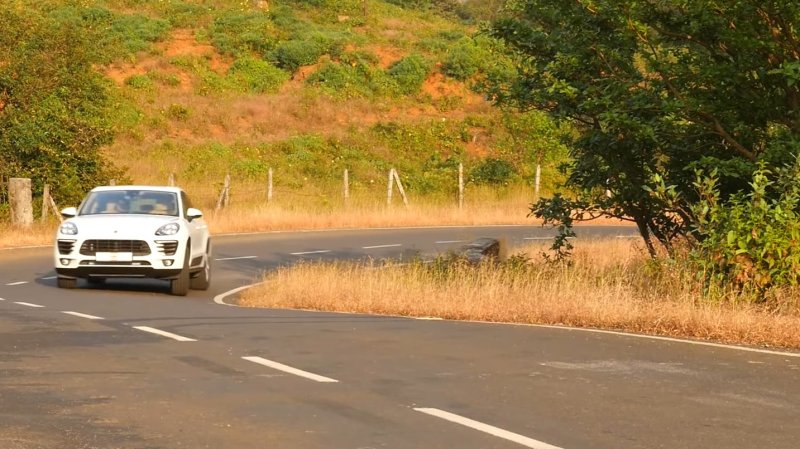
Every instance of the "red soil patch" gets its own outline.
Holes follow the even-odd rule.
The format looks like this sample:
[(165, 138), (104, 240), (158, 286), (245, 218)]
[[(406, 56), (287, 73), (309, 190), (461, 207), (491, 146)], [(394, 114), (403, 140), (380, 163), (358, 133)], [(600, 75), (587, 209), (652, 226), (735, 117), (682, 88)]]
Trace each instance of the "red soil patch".
[(366, 49), (370, 51), (378, 57), (378, 64), (381, 68), (386, 69), (396, 62), (400, 60), (405, 56), (405, 52), (397, 48), (378, 46), (371, 46)]
[(174, 31), (169, 39), (154, 45), (157, 55), (152, 56), (141, 53), (138, 60), (132, 64), (128, 63), (116, 64), (106, 69), (106, 75), (119, 85), (123, 84), (125, 80), (134, 75), (142, 75), (155, 71), (175, 75), (179, 78), (181, 89), (188, 90), (192, 88), (192, 77), (186, 72), (175, 67), (168, 62), (171, 58), (183, 56), (204, 57), (209, 61), (209, 67), (218, 73), (224, 73), (230, 68), (231, 63), (220, 55), (212, 45), (199, 43), (190, 29), (179, 29)]

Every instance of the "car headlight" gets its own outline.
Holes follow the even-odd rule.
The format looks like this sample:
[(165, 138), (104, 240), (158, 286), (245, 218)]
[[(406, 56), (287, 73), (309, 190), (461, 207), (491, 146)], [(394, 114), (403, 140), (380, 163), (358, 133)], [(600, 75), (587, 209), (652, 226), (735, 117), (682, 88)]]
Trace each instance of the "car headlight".
[(155, 235), (161, 236), (165, 236), (177, 234), (181, 226), (177, 223), (169, 223), (162, 226), (156, 231)]
[(77, 227), (74, 223), (70, 222), (66, 222), (61, 225), (59, 229), (59, 233), (66, 235), (77, 235), (78, 231)]

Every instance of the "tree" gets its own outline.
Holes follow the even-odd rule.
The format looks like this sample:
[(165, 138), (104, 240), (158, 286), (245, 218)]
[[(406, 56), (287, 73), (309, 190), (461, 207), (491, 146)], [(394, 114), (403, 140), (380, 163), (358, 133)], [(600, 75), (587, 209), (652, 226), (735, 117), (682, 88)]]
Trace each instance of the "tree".
[(576, 193), (574, 198), (555, 197), (532, 205), (532, 213), (550, 220), (566, 212), (577, 221), (604, 215), (635, 221), (652, 255), (658, 242), (670, 251), (676, 238), (703, 239), (697, 228), (698, 217), (691, 206), (699, 199), (694, 185), (695, 171), (717, 169), (722, 200), (749, 188), (749, 182), (760, 161), (772, 167), (790, 163), (800, 148), (800, 41), (796, 32), (800, 19), (800, 5), (795, 2), (742, 0), (570, 0), (513, 0), (508, 3), (507, 15), (494, 23), (489, 33), (505, 41), (515, 56), (519, 74), (512, 82), (494, 85), (492, 95), (500, 102), (524, 109), (540, 109), (577, 125), (579, 133), (572, 143), (567, 185)]
[(92, 39), (87, 30), (75, 24), (57, 22), (33, 9), (13, 3), (0, 5), (0, 23), (6, 24), (0, 35), (0, 176), (31, 177), (39, 190), (44, 183), (52, 184), (55, 198), (63, 202), (76, 202), (86, 189), (107, 182), (110, 177), (120, 174), (99, 154), (99, 147), (110, 143), (113, 134), (108, 118), (111, 106), (108, 93), (109, 86), (102, 76), (93, 69), (94, 57)]

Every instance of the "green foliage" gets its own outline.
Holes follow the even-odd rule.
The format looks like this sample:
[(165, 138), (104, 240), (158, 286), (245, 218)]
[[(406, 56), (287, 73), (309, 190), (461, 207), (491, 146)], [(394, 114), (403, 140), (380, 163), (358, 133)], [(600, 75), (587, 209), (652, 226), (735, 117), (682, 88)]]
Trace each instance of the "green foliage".
[(0, 7), (0, 23), (5, 24), (4, 32), (0, 34), (0, 89), (0, 177), (29, 177), (35, 180), (37, 192), (45, 182), (53, 186), (55, 199), (62, 203), (76, 202), (86, 190), (119, 175), (100, 155), (99, 148), (111, 142), (112, 132), (109, 117), (111, 113), (107, 83), (93, 68), (97, 62), (92, 33), (74, 23), (65, 23), (44, 15), (35, 9), (3, 3)]
[(463, 38), (456, 43), (448, 52), (442, 68), (443, 73), (453, 78), (464, 81), (469, 79), (476, 75), (483, 65), (484, 61), (488, 61), (488, 55), (486, 51), (477, 44), (474, 40), (467, 38)]
[(278, 32), (269, 15), (258, 12), (243, 12), (232, 10), (217, 15), (209, 31), (210, 39), (214, 46), (219, 49), (222, 53), (235, 56), (241, 56), (253, 53), (264, 54), (272, 50), (278, 42)]
[[(535, 108), (550, 112), (556, 119), (574, 122), (576, 133), (572, 140), (567, 186), (576, 192), (572, 217), (604, 215), (635, 220), (652, 255), (656, 255), (655, 241), (672, 253), (674, 239), (704, 239), (696, 233), (698, 218), (692, 205), (699, 200), (691, 174), (697, 169), (720, 167), (718, 184), (721, 202), (754, 191), (749, 181), (761, 160), (771, 171), (789, 161), (800, 149), (800, 100), (800, 85), (796, 84), (791, 62), (796, 60), (797, 42), (794, 33), (781, 33), (771, 24), (800, 24), (800, 10), (793, 3), (771, 2), (767, 9), (754, 2), (668, 2), (598, 0), (590, 3), (549, 0), (520, 0), (509, 3), (508, 15), (493, 24), (490, 34), (503, 40), (519, 68), (517, 76), (496, 80), (486, 94), (503, 104), (526, 110)], [(665, 186), (672, 194), (670, 202), (651, 194)], [(548, 206), (546, 202), (537, 204), (535, 212), (545, 212)], [(777, 192), (767, 192), (773, 200)]]
[(430, 72), (430, 63), (422, 56), (418, 54), (412, 54), (400, 60), (389, 68), (388, 73), (395, 81), (399, 87), (399, 91), (404, 94), (412, 94), (418, 92)]
[(772, 170), (767, 168), (765, 163), (761, 163), (753, 175), (750, 191), (736, 194), (725, 201), (721, 198), (718, 175), (715, 170), (707, 177), (698, 176), (695, 184), (702, 198), (694, 206), (698, 220), (697, 232), (703, 236), (693, 254), (694, 258), (710, 287), (723, 291), (725, 286), (732, 285), (738, 290), (751, 293), (750, 297), (757, 301), (765, 299), (767, 290), (775, 287), (796, 286), (800, 281), (800, 218), (798, 211), (800, 204), (800, 158), (793, 166)]
[(365, 64), (347, 65), (331, 62), (327, 62), (318, 70), (310, 75), (306, 82), (310, 85), (317, 86), (332, 97), (342, 99), (363, 97), (370, 98), (380, 96), (391, 96), (398, 92), (399, 88), (395, 80), (382, 70), (373, 68)]
[(509, 162), (505, 160), (492, 158), (487, 158), (479, 163), (476, 167), (471, 170), (469, 178), (471, 182), (478, 184), (507, 185), (516, 176), (516, 171), (513, 165)]
[(125, 85), (129, 86), (135, 89), (147, 89), (152, 88), (154, 84), (151, 78), (146, 75), (133, 75), (124, 80)]
[(274, 61), (276, 65), (291, 72), (295, 72), (299, 67), (309, 65), (315, 64), (325, 52), (325, 48), (322, 42), (311, 40), (290, 40), (279, 43), (275, 49), (270, 55), (270, 59)]
[(289, 73), (275, 67), (268, 62), (250, 57), (244, 57), (236, 60), (229, 71), (229, 76), (237, 86), (241, 86), (242, 90), (255, 93), (265, 93), (276, 92), (280, 87), (284, 83), (289, 79)]

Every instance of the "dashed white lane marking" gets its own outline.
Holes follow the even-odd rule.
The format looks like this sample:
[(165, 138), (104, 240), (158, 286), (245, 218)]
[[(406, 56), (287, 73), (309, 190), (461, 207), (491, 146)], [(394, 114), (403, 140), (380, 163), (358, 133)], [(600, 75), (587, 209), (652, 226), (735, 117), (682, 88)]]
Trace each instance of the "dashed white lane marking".
[(258, 257), (259, 256), (242, 256), (238, 257), (220, 258), (216, 258), (215, 261), (227, 261), (231, 260), (250, 259), (254, 259)]
[(435, 244), (443, 244), (460, 243), (465, 242), (465, 240), (444, 240), (442, 241), (436, 241)]
[(329, 253), (332, 251), (330, 250), (318, 250), (314, 251), (301, 252), (289, 253), (296, 256), (303, 255), (318, 254)]
[(193, 342), (197, 340), (175, 334), (154, 328), (145, 326), (135, 326), (132, 328), (142, 331), (155, 334), (176, 340), (182, 342)]
[(0, 298), (0, 301), (5, 301), (5, 299), (4, 298)]
[(30, 303), (24, 302), (13, 302), (16, 304), (29, 307), (38, 308), (44, 308), (45, 306), (37, 304)]
[(92, 320), (103, 320), (104, 318), (97, 316), (71, 311), (63, 311), (62, 313), (82, 318), (84, 318)]
[(337, 380), (322, 376), (298, 369), (276, 362), (256, 356), (246, 356), (242, 359), (281, 371), (318, 382), (327, 383), (337, 383)]
[(20, 282), (16, 282), (4, 284), (7, 286), (14, 286), (26, 284), (29, 283), (26, 281), (18, 281)]
[(48, 276), (50, 277), (46, 277), (40, 278), (43, 280), (50, 280), (57, 279), (57, 276)]
[(493, 426), (438, 409), (432, 408), (414, 408), (414, 410), (458, 424), (519, 444), (523, 446), (535, 449), (560, 449), (562, 448), (521, 435)]
[(362, 249), (377, 249), (384, 248), (399, 247), (403, 245), (401, 244), (386, 244), (384, 245), (364, 246), (363, 245)]

